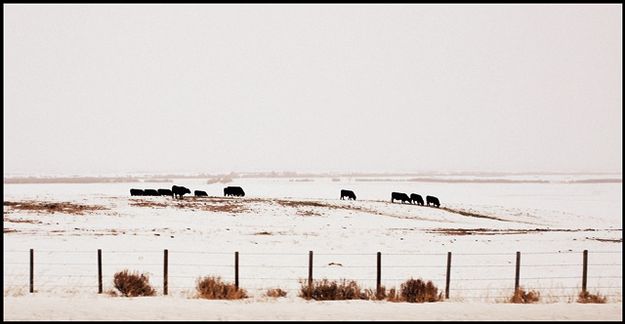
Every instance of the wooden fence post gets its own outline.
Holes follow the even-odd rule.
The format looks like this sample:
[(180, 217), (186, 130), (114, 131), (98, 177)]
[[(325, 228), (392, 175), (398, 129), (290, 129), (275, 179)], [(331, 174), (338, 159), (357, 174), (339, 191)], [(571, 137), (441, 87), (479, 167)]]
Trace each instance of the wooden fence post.
[(238, 291), (239, 287), (239, 253), (240, 252), (236, 251), (234, 257), (235, 255), (235, 261), (234, 265), (235, 269), (235, 287)]
[(30, 249), (30, 287), (29, 292), (32, 293), (34, 292), (34, 250), (32, 249)]
[(163, 288), (164, 295), (167, 295), (168, 293), (168, 249), (164, 249), (164, 269), (163, 282), (164, 290)]
[(379, 296), (380, 296), (381, 290), (381, 252), (377, 252), (377, 270), (376, 289), (376, 295)]
[(583, 265), (582, 284), (582, 292), (585, 294), (587, 290), (587, 276), (588, 256), (588, 250), (584, 250), (583, 253)]
[(308, 280), (309, 294), (313, 293), (312, 292), (313, 278), (313, 251), (309, 251), (309, 263)]
[(450, 275), (451, 261), (452, 253), (448, 251), (447, 258), (446, 278), (445, 298), (448, 299), (449, 299), (449, 295), (450, 279)]
[(516, 260), (515, 279), (515, 294), (516, 294), (519, 288), (520, 274), (520, 260), (521, 256), (519, 251), (517, 251), (516, 254)]
[(98, 272), (98, 292), (100, 295), (103, 291), (102, 278), (102, 253), (101, 249), (98, 249), (97, 252)]

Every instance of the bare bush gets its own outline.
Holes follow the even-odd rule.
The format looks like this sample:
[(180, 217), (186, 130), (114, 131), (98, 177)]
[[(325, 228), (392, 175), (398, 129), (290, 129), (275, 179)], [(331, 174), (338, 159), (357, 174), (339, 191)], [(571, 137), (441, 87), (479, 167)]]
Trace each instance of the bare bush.
[(134, 272), (130, 273), (128, 269), (118, 272), (114, 276), (114, 286), (122, 295), (126, 297), (147, 296), (154, 296), (157, 292), (149, 285), (149, 278), (147, 274), (141, 274)]
[(411, 278), (403, 283), (401, 285), (400, 295), (402, 300), (408, 302), (416, 303), (429, 302), (434, 302), (438, 301), (443, 300), (442, 293), (438, 294), (438, 288), (430, 281), (426, 282), (420, 279), (415, 279), (417, 280)]
[(197, 279), (196, 286), (197, 295), (199, 298), (212, 299), (242, 299), (248, 297), (246, 290), (237, 288), (234, 284), (231, 284), (223, 282), (220, 277), (207, 276), (205, 277), (201, 277)]
[(327, 279), (321, 279), (323, 280), (314, 281), (312, 287), (308, 285), (307, 281), (301, 281), (301, 287), (299, 296), (308, 300), (312, 299), (319, 300), (340, 300), (363, 299), (367, 299), (366, 295), (355, 281), (348, 281), (343, 279), (338, 283), (335, 281), (331, 281)]
[(607, 296), (602, 296), (599, 294), (592, 294), (587, 291), (583, 291), (578, 295), (578, 299), (577, 302), (580, 303), (606, 303), (607, 301)]
[(443, 300), (442, 292), (438, 293), (438, 288), (430, 281), (425, 282), (421, 279), (412, 279), (412, 278), (402, 283), (399, 290), (392, 288), (386, 294), (386, 289), (381, 289), (380, 295), (377, 299), (385, 299), (391, 302), (409, 302), (413, 303), (434, 302)]
[(534, 290), (527, 292), (522, 288), (518, 288), (520, 289), (516, 290), (512, 297), (508, 300), (512, 303), (534, 303), (539, 301), (540, 299), (540, 293)]

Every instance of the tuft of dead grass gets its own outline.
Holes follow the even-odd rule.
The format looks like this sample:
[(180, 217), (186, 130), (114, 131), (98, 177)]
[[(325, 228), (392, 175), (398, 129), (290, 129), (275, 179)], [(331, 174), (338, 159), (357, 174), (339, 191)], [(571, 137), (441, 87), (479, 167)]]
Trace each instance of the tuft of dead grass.
[(207, 299), (225, 299), (229, 300), (249, 298), (245, 289), (237, 289), (235, 285), (223, 282), (220, 277), (206, 276), (197, 279), (196, 286), (197, 297)]
[(513, 303), (524, 303), (522, 304), (533, 303), (538, 302), (540, 299), (540, 293), (536, 291), (532, 290), (528, 292), (527, 292), (522, 288), (520, 287), (519, 289), (515, 291), (513, 295), (508, 302)]
[(29, 200), (27, 201), (20, 201), (18, 202), (6, 201), (2, 204), (12, 210), (17, 210), (48, 214), (59, 213), (78, 215), (85, 215), (83, 214), (101, 210), (107, 210), (107, 207), (96, 205), (87, 205), (69, 202), (58, 202), (36, 201)]
[(439, 301), (443, 299), (442, 292), (439, 294), (438, 289), (431, 281), (425, 281), (421, 279), (412, 279), (412, 278), (401, 284), (400, 289), (400, 295), (402, 300), (407, 302), (416, 303), (431, 302), (435, 302)]
[(282, 297), (286, 297), (287, 293), (287, 292), (279, 288), (274, 288), (272, 289), (268, 289), (266, 293), (266, 296), (271, 297), (278, 298)]
[(400, 302), (404, 301), (401, 296), (401, 295), (397, 289), (395, 288), (391, 288), (388, 293), (385, 297), (387, 301), (392, 302)]
[(156, 292), (149, 283), (149, 278), (147, 274), (140, 274), (137, 272), (131, 272), (126, 269), (125, 270), (115, 273), (113, 282), (115, 287), (122, 295), (126, 297), (147, 296), (154, 296)]
[(371, 298), (371, 292), (363, 291), (355, 281), (343, 279), (339, 280), (339, 282), (326, 279), (313, 281), (312, 287), (309, 286), (306, 280), (301, 280), (300, 282), (301, 286), (300, 291), (298, 296), (308, 300), (312, 299), (317, 300), (342, 300), (363, 299), (367, 299)]
[(583, 291), (579, 293), (577, 301), (579, 303), (606, 303), (607, 301), (607, 296), (602, 296), (598, 293), (596, 294), (592, 294), (587, 291)]

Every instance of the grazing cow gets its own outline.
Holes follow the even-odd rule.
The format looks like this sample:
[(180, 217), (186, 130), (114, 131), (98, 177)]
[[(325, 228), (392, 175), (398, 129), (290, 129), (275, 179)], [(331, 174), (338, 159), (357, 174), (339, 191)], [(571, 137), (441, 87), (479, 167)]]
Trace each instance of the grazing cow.
[(173, 185), (171, 190), (172, 190), (173, 195), (174, 199), (178, 196), (178, 198), (183, 199), (183, 195), (187, 193), (190, 194), (192, 194), (191, 193), (190, 189), (186, 188), (187, 187)]
[(401, 200), (403, 204), (405, 202), (406, 202), (410, 203), (411, 201), (410, 197), (408, 197), (408, 195), (404, 193), (394, 192), (392, 192), (392, 202), (393, 204), (394, 200)]
[(158, 189), (158, 191), (159, 195), (164, 196), (173, 196), (173, 194), (172, 190), (168, 189)]
[(241, 187), (233, 186), (229, 186), (225, 188), (224, 189), (224, 196), (240, 196), (242, 197), (246, 195)]
[(204, 191), (198, 190), (196, 190), (195, 189), (194, 194), (196, 197), (201, 196), (208, 196), (206, 192)]
[(437, 197), (431, 196), (426, 196), (426, 200), (428, 207), (430, 204), (430, 203), (436, 207), (440, 207), (440, 203)]
[(424, 204), (424, 201), (422, 197), (423, 196), (417, 195), (419, 194), (412, 193), (410, 197), (411, 199), (411, 203), (415, 203), (421, 206), (425, 205)]
[(131, 196), (143, 196), (145, 195), (144, 190), (140, 189), (130, 189), (130, 192)]
[(343, 197), (347, 197), (349, 199), (356, 200), (356, 196), (353, 191), (349, 190), (341, 190), (341, 196), (340, 198), (341, 200), (345, 198)]
[(160, 195), (157, 190), (153, 189), (145, 189), (144, 192), (145, 195), (148, 196), (160, 196)]

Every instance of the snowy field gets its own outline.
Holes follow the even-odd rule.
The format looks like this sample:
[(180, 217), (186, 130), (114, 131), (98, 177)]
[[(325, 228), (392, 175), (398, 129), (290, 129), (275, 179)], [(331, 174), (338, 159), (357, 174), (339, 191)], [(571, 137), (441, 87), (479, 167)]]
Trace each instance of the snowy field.
[[(75, 184), (4, 184), (4, 320), (103, 320), (144, 319), (235, 320), (248, 319), (325, 320), (540, 320), (622, 320), (622, 183), (569, 183), (601, 176), (509, 176), (518, 183), (427, 182), (407, 181), (401, 178), (260, 178), (236, 179), (230, 183), (207, 184), (205, 179), (174, 179), (170, 182)], [(448, 251), (452, 254), (448, 300), (439, 303), (415, 304), (380, 301), (307, 301), (297, 296), (302, 280), (308, 279), (309, 251), (313, 251), (313, 279), (345, 279), (357, 281), (362, 288), (376, 289), (377, 253), (381, 252), (381, 282), (388, 290), (411, 278), (431, 279), (441, 292), (445, 292)], [(234, 253), (239, 252), (239, 284), (251, 297), (240, 301), (210, 301), (194, 298), (196, 278), (215, 274), (230, 282), (234, 282)], [(113, 273), (125, 269), (148, 273), (157, 293), (156, 297), (122, 298), (110, 296)], [(186, 196), (181, 202), (169, 197), (130, 197), (129, 188), (170, 188), (174, 184), (208, 192), (209, 197)], [(520, 287), (540, 292), (541, 300), (532, 306), (506, 303), (514, 291), (516, 252), (520, 252)], [(438, 196), (442, 208), (390, 203), (391, 191)], [(580, 304), (575, 302), (582, 285), (583, 250), (588, 250), (588, 291), (607, 297), (607, 304)], [(244, 198), (223, 198), (223, 186), (239, 185), (247, 192)], [(163, 295), (163, 250), (168, 249), (168, 295)], [(103, 294), (98, 294), (97, 249), (102, 249)], [(29, 250), (34, 249), (34, 294), (29, 294)], [(280, 288), (288, 292), (287, 297), (275, 299), (263, 295), (268, 288)], [(354, 190), (357, 201), (339, 200), (340, 189)], [(67, 210), (51, 209), (51, 203), (66, 203)]]

